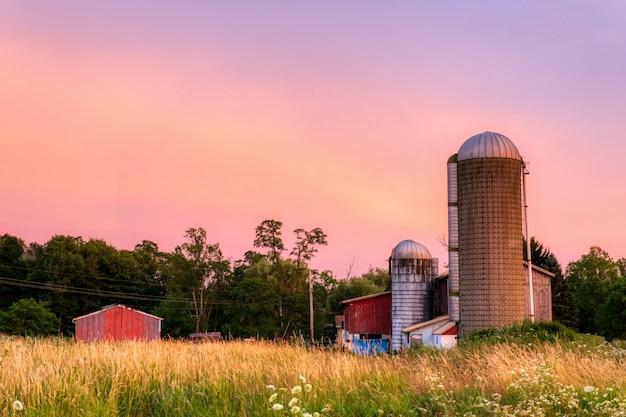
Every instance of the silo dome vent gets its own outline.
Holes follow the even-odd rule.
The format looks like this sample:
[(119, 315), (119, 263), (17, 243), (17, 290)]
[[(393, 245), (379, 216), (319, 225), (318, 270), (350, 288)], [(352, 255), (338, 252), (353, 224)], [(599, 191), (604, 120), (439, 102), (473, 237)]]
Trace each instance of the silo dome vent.
[(522, 160), (519, 152), (515, 145), (510, 139), (503, 135), (498, 133), (487, 131), (473, 136), (466, 140), (461, 147), (458, 153), (458, 161), (470, 159), (487, 158), (501, 158)]
[(404, 240), (396, 245), (392, 251), (391, 256), (392, 259), (433, 259), (428, 249), (423, 245), (412, 240)]

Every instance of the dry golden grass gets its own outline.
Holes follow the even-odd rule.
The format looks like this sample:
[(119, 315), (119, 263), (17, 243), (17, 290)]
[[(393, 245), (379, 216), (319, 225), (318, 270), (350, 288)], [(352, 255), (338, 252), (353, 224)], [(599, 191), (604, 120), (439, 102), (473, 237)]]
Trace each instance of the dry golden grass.
[[(511, 369), (518, 368), (535, 369), (537, 365), (544, 364), (552, 368), (558, 381), (577, 387), (586, 386), (626, 388), (626, 364), (623, 358), (596, 351), (566, 348), (558, 344), (533, 346), (505, 345), (486, 346), (480, 350), (455, 350), (448, 352), (428, 352), (411, 356), (358, 357), (347, 353), (310, 350), (301, 347), (263, 342), (252, 343), (238, 342), (198, 344), (169, 341), (146, 343), (135, 342), (83, 344), (51, 339), (28, 340), (16, 338), (0, 339), (0, 412), (10, 409), (11, 400), (21, 399), (33, 415), (47, 415), (32, 410), (48, 410), (49, 415), (120, 415), (120, 400), (136, 415), (142, 401), (162, 404), (175, 403), (170, 394), (191, 392), (218, 398), (210, 400), (211, 415), (259, 415), (265, 412), (266, 384), (291, 387), (302, 373), (315, 385), (318, 403), (331, 402), (336, 398), (378, 397), (381, 401), (403, 402), (402, 397), (427, 391), (429, 376), (440, 376), (447, 388), (457, 390), (470, 386), (489, 392), (501, 392), (511, 380)], [(261, 407), (260, 412), (248, 414), (246, 410)], [(81, 414), (80, 409), (94, 409)], [(225, 407), (223, 413), (216, 412), (220, 407)]]

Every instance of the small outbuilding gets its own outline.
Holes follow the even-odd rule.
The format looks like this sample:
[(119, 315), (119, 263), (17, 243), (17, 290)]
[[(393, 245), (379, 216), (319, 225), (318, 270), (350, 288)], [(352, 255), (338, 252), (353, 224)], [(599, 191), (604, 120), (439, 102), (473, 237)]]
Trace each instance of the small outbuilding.
[(443, 315), (427, 321), (408, 326), (402, 329), (403, 335), (405, 339), (403, 345), (410, 347), (417, 347), (421, 346), (432, 347), (439, 349), (444, 349), (456, 346), (457, 332), (456, 323), (449, 320), (449, 315)]
[(75, 324), (75, 336), (76, 340), (88, 342), (97, 341), (145, 340), (160, 340), (161, 324), (162, 318), (120, 304), (106, 306), (100, 310), (72, 319)]

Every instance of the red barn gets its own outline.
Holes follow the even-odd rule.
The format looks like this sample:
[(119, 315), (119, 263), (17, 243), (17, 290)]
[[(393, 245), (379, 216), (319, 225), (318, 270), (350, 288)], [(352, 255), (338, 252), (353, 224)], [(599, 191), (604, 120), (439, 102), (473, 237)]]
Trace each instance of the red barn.
[(105, 340), (109, 341), (130, 340), (160, 340), (161, 324), (162, 318), (137, 310), (128, 307), (120, 304), (105, 307), (98, 311), (94, 312), (72, 319), (75, 324), (75, 335), (76, 339), (84, 342)]
[(382, 293), (368, 295), (343, 301), (343, 333), (340, 342), (349, 349), (358, 353), (367, 354), (384, 352), (388, 351), (389, 340), (391, 333), (391, 292), (384, 292)]

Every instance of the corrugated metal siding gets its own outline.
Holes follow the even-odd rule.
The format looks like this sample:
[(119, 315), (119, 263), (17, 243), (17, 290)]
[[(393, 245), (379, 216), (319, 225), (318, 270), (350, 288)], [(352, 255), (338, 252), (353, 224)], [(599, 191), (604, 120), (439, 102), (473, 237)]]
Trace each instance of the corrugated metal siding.
[(450, 162), (447, 164), (448, 182), (448, 203), (458, 203), (458, 198), (457, 163), (455, 162)]
[[(540, 321), (552, 321), (551, 284), (551, 277), (533, 269), (532, 275), (533, 279), (534, 304), (535, 308), (535, 320)], [(527, 307), (527, 315), (530, 314), (528, 305)], [(525, 270), (529, 267), (524, 266)], [(528, 287), (526, 293), (528, 295)]]
[(403, 259), (391, 259), (392, 300), (392, 351), (399, 351), (403, 346), (403, 339), (402, 328), (431, 319), (431, 292), (432, 280), (437, 273), (438, 265), (437, 259), (415, 259), (411, 260)]
[(449, 162), (447, 166), (448, 168), (448, 237), (448, 257), (449, 278), (448, 285), (448, 298), (447, 309), (451, 321), (459, 322), (459, 254), (458, 250), (459, 246), (458, 187), (458, 167), (456, 162)]
[(391, 335), (391, 294), (384, 294), (380, 296), (354, 302), (347, 304), (344, 308), (344, 322), (346, 330), (350, 333)]
[(450, 205), (448, 208), (448, 232), (449, 230), (448, 239), (448, 244), (450, 248), (458, 249), (458, 207)]
[(75, 324), (75, 339), (87, 342), (103, 340), (117, 341), (118, 340), (156, 340), (160, 339), (160, 319), (145, 315), (140, 312), (121, 306), (116, 306), (111, 308), (100, 311), (77, 320)]

